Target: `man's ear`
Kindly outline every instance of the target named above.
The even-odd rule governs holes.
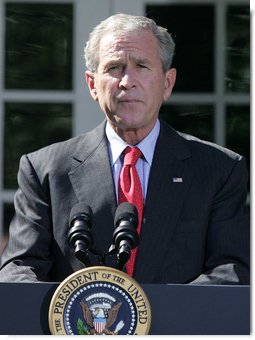
[[[97,92],[95,84],[95,76],[93,72],[87,70],[85,73],[86,81],[90,91],[90,93],[93,99],[96,101],[98,100]]]
[[[164,101],[166,101],[168,99],[172,92],[176,79],[176,69],[174,68],[170,68],[166,73],[165,81],[164,96]]]

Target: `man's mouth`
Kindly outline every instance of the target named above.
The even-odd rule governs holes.
[[[138,99],[132,98],[122,98],[118,99],[118,102],[121,103],[135,103],[142,102]]]

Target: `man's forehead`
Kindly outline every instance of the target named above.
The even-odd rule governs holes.
[[[155,43],[156,45],[156,40],[152,32],[148,31],[140,31],[136,32],[122,34],[106,33],[101,39],[100,43],[99,52],[100,57],[120,54],[118,53],[122,51],[133,52],[135,51],[138,52],[148,48],[148,43],[152,48]]]

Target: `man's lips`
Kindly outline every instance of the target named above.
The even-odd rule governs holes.
[[[121,99],[117,99],[118,103],[137,103],[142,101],[140,99],[130,98],[119,98]]]

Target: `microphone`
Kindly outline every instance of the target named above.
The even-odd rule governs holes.
[[[71,210],[69,221],[69,225],[70,229],[68,233],[68,243],[74,250],[75,255],[81,262],[87,266],[92,266],[91,262],[89,258],[88,252],[91,248],[93,244],[93,238],[92,234],[90,230],[92,225],[92,211],[91,207],[81,202],[76,203]]]
[[[138,234],[137,230],[138,222],[138,213],[137,208],[133,205],[127,202],[123,202],[118,206],[116,211],[114,220],[115,230],[113,234],[113,243],[115,247],[118,251],[117,258],[117,269],[121,270],[129,259],[130,258],[131,250],[137,246],[138,242]]]

